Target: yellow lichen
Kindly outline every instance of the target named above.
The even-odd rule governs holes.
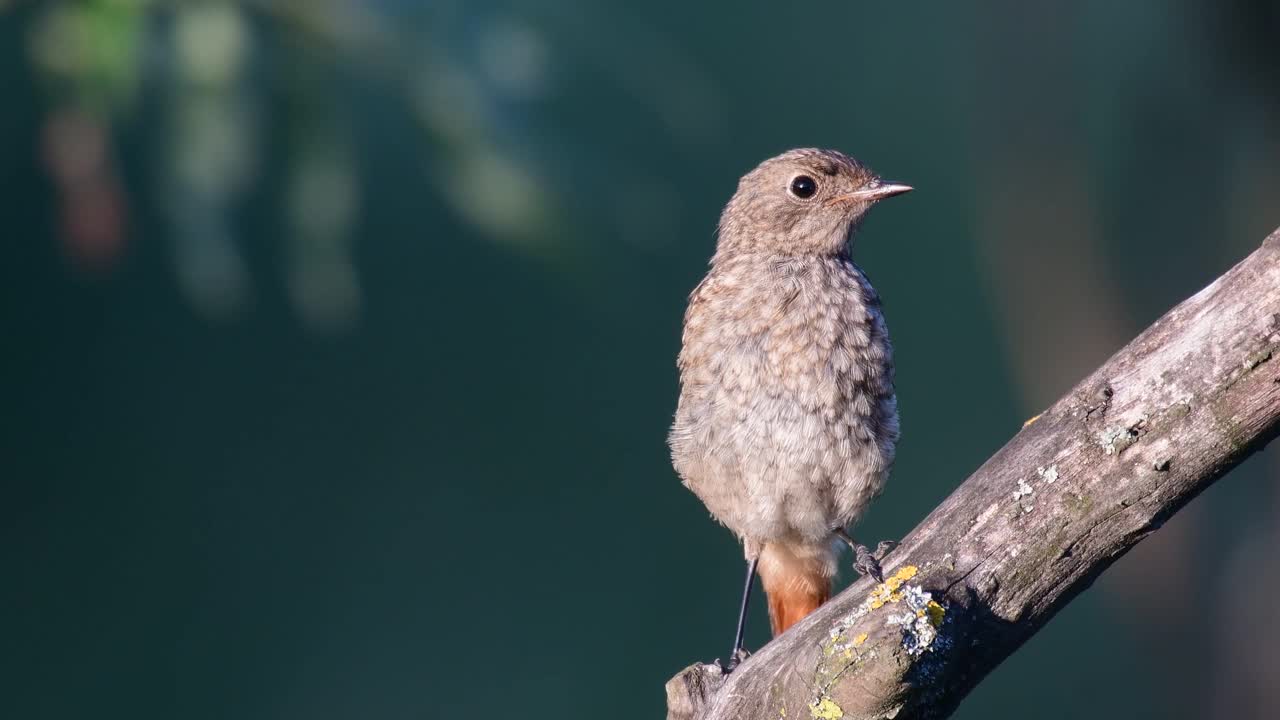
[[[930,600],[925,608],[928,615],[930,624],[936,627],[940,627],[943,621],[945,610],[937,601]]]
[[[913,565],[906,565],[899,569],[894,575],[887,579],[885,584],[890,586],[892,590],[900,586],[903,582],[912,578],[918,573],[918,568]]]
[[[828,697],[822,697],[820,700],[810,703],[809,708],[812,718],[820,720],[839,720],[844,717],[843,709]]]
[[[896,603],[902,600],[902,594],[898,591],[904,583],[914,577],[918,572],[917,566],[907,565],[901,568],[872,591],[867,600],[870,609],[875,610],[888,603]]]
[[[868,634],[864,632],[860,634],[853,639],[853,646],[856,647],[860,646],[865,643],[868,638]]]

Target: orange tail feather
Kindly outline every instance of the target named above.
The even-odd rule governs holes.
[[[835,556],[830,546],[815,546],[769,543],[764,546],[760,557],[759,572],[768,601],[769,614],[773,635],[777,636],[815,610],[830,598],[832,587],[831,579],[835,573]]]

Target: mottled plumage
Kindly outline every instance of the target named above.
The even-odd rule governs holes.
[[[835,532],[855,522],[882,489],[893,460],[899,434],[892,351],[878,295],[849,255],[849,240],[865,211],[877,200],[910,188],[884,183],[854,159],[830,150],[795,150],[768,160],[744,177],[721,217],[717,248],[707,275],[690,296],[679,360],[681,391],[670,441],[674,465],[682,480],[720,521],[741,538],[749,561],[758,558],[777,633],[827,599],[835,569]]]

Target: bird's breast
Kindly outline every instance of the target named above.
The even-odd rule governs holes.
[[[714,268],[708,289],[692,308],[686,328],[686,352],[707,366],[725,387],[762,401],[785,394],[815,410],[868,401],[857,392],[862,385],[877,386],[889,359],[888,339],[873,291],[853,264],[840,259],[809,259],[747,263]]]

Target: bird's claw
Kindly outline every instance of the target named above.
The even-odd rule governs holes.
[[[860,575],[869,575],[879,582],[883,582],[883,575],[880,563],[886,555],[892,551],[898,544],[896,541],[881,541],[874,552],[863,545],[854,541],[843,528],[837,528],[833,533],[851,548],[855,556],[853,567]]]
[[[883,561],[885,556],[898,546],[899,542],[890,540],[884,540],[879,542],[874,553],[875,558],[879,561]]]
[[[899,543],[889,540],[879,542],[874,552],[862,544],[854,543],[852,545],[855,556],[854,567],[859,574],[872,576],[877,582],[884,582],[881,563],[886,555],[892,551]]]
[[[739,648],[730,656],[724,668],[725,675],[732,672],[735,668],[749,657],[750,653],[744,648]]]
[[[883,573],[876,553],[874,553],[865,546],[857,543],[853,549],[855,556],[853,567],[859,574],[872,576],[878,582],[883,582]],[[880,548],[876,548],[878,553]]]

